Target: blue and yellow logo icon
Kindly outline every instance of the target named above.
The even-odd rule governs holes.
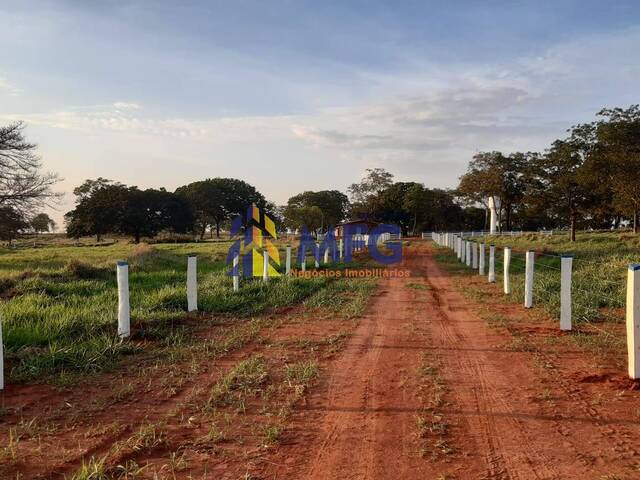
[[[244,276],[264,276],[264,270],[265,254],[267,258],[267,275],[271,277],[281,275],[275,267],[280,265],[279,251],[273,242],[278,238],[274,221],[254,204],[247,209],[246,217],[238,216],[232,223],[231,232],[232,236],[242,236],[232,244],[227,257],[227,262],[233,265],[231,275],[238,275],[241,262]],[[235,258],[242,259],[235,262]]]

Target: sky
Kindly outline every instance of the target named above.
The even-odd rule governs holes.
[[[600,108],[637,104],[640,64],[640,1],[535,1],[308,1],[280,0],[258,1],[59,1],[3,0],[0,4],[0,124],[23,119],[28,140],[37,143],[45,170],[57,172],[63,178],[56,190],[66,193],[60,205],[50,212],[58,223],[74,203],[73,188],[89,178],[106,177],[132,186],[174,189],[189,182],[214,177],[235,177],[251,183],[270,200],[282,205],[292,195],[307,190],[340,189],[360,180],[366,168],[382,167],[393,173],[398,181],[418,181],[429,187],[453,188],[476,151],[541,151],[574,124],[593,120]]]

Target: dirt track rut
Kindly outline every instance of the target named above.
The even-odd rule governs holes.
[[[588,401],[576,388],[567,391],[567,381],[558,385],[558,392],[547,392],[538,372],[533,352],[505,348],[509,335],[488,327],[476,314],[474,306],[457,291],[450,276],[437,265],[428,246],[421,245],[408,251],[404,262],[414,276],[409,279],[384,279],[380,291],[341,357],[332,365],[326,385],[310,398],[308,405],[297,412],[290,438],[297,438],[281,449],[281,458],[309,458],[286,472],[286,478],[396,479],[401,478],[436,478],[444,474],[463,479],[576,479],[599,478],[635,460],[635,450],[615,451],[615,445],[626,445],[630,433],[640,434],[637,420],[608,418],[590,406],[591,415],[583,415]],[[419,456],[420,440],[417,435],[416,419],[425,406],[418,394],[417,373],[424,351],[438,359],[441,376],[448,387],[447,402],[439,411],[452,425],[450,435],[454,452],[447,457],[434,460]],[[543,394],[566,396],[567,402],[549,406],[537,399]],[[408,283],[427,285],[428,290],[408,288]]]

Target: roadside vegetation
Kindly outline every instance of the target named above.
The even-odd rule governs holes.
[[[640,238],[629,232],[595,232],[577,234],[576,241],[572,242],[568,234],[528,234],[512,236],[496,236],[478,237],[473,240],[496,245],[496,281],[500,288],[503,280],[503,248],[507,246],[512,248],[512,261],[510,271],[513,298],[520,300],[524,297],[525,252],[530,249],[536,251],[534,285],[534,304],[543,307],[555,317],[559,317],[560,299],[560,255],[565,254],[574,255],[572,274],[572,305],[574,321],[581,322],[623,322],[626,290],[626,279],[628,264],[640,261]],[[450,251],[441,250],[437,258],[447,264],[450,271],[478,273],[461,264]],[[486,252],[486,261],[488,265],[488,246]]]
[[[325,277],[309,278],[273,278],[266,285],[259,279],[241,279],[241,291],[233,293],[225,262],[230,242],[217,241],[183,244],[144,244],[115,243],[104,246],[50,246],[42,248],[14,248],[0,250],[0,314],[2,318],[6,360],[11,381],[25,380],[76,372],[90,373],[105,370],[115,365],[121,355],[132,354],[153,345],[184,341],[190,335],[189,322],[203,318],[186,314],[186,257],[190,252],[198,255],[198,304],[200,312],[225,316],[231,319],[245,318],[297,304],[310,297],[319,306],[340,300],[336,292],[353,288],[356,282],[340,282]],[[120,259],[128,259],[133,338],[128,341],[119,341],[115,335],[117,320],[117,294],[115,264]],[[281,258],[284,258],[284,244],[280,244]]]

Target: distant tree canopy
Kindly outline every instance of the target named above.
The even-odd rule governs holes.
[[[260,208],[265,208],[267,203],[263,195],[251,185],[241,180],[230,178],[214,178],[195,182],[178,188],[175,193],[186,200],[190,205],[194,214],[194,229],[203,238],[207,229],[215,227],[216,235],[220,237],[220,228],[227,222],[237,215],[244,214],[249,206],[255,204]]]
[[[36,152],[36,145],[29,142],[25,139],[23,132],[25,125],[21,122],[16,122],[5,126],[0,126],[0,232],[0,237],[5,240],[10,240],[14,238],[22,231],[29,228],[28,218],[32,217],[36,210],[56,203],[61,194],[53,192],[52,188],[60,180],[56,174],[41,172],[41,161]]]
[[[351,208],[350,213],[353,218],[363,219],[367,219],[373,216],[374,212],[376,199],[381,192],[392,185],[394,176],[382,168],[374,168],[372,169],[366,169],[365,174],[359,183],[354,183],[348,187],[351,203]]]
[[[329,226],[334,226],[346,218],[349,208],[349,201],[347,196],[342,192],[335,190],[326,190],[316,192],[308,191],[295,195],[289,199],[283,210],[284,224],[291,228],[298,229],[304,226],[311,230],[319,229],[325,231]]]
[[[102,178],[88,180],[74,190],[76,197],[76,207],[65,215],[68,235],[75,238],[86,235],[95,235],[99,242],[106,233],[118,233],[132,236],[137,244],[143,236],[153,237],[163,230],[179,233],[189,232],[193,224],[193,215],[190,204],[180,196],[162,189],[151,189],[141,190],[136,186],[131,187]]]
[[[30,227],[36,234],[44,232],[51,232],[55,230],[56,225],[54,221],[45,213],[39,213],[32,218],[29,223]]]
[[[571,127],[566,138],[555,140],[544,153],[514,153],[507,155],[497,152],[482,152],[474,156],[465,174],[461,178],[456,192],[467,205],[487,207],[488,198],[492,196],[500,201],[499,219],[504,228],[511,229],[515,224],[520,228],[569,228],[573,240],[577,228],[616,228],[624,218],[630,220],[637,234],[640,229],[640,106],[632,105],[628,108],[604,109],[597,113],[598,121]]]

